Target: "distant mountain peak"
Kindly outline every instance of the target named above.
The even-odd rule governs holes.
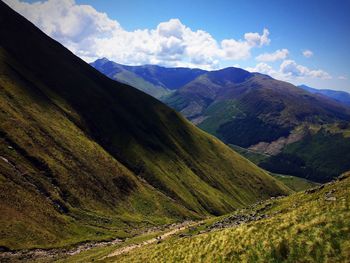
[[[111,61],[105,57],[102,58],[96,59],[95,61],[91,63],[93,65],[97,67],[100,67],[109,62]]]
[[[345,105],[350,106],[350,93],[343,91],[334,90],[330,89],[318,89],[310,87],[306,85],[303,84],[298,86],[300,88],[313,94],[319,94],[327,97],[337,101]]]

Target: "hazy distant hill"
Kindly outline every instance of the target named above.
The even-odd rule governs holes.
[[[113,79],[130,85],[139,89],[157,98],[161,98],[169,94],[173,91],[181,87],[194,79],[198,76],[206,72],[206,71],[200,69],[178,68],[167,68],[154,65],[132,66],[123,65],[110,61],[105,58],[101,58],[90,64],[104,74]]]
[[[315,94],[321,94],[333,99],[334,99],[346,105],[350,106],[350,94],[346,92],[327,89],[317,89],[309,87],[305,85],[301,85],[297,87],[299,87],[305,90]]]

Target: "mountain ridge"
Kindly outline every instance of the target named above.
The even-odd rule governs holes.
[[[168,68],[156,65],[129,66],[116,63],[105,58],[101,58],[89,64],[112,79],[128,84],[157,98],[162,98],[172,93],[172,92],[206,71],[204,70],[194,68],[194,69],[180,67],[176,68]]]
[[[345,105],[350,106],[350,93],[343,91],[328,89],[318,89],[314,88],[304,85],[300,85],[297,87],[299,87],[314,94],[320,94],[336,100],[339,102],[344,104]]]

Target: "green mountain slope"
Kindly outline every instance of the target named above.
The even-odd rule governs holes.
[[[134,227],[149,224],[159,224],[187,218],[198,218],[213,214],[221,214],[268,197],[288,193],[289,189],[262,170],[230,149],[218,140],[195,127],[177,113],[155,99],[131,87],[111,80],[75,56],[61,45],[48,37],[0,1],[0,130],[1,139],[0,150],[0,216],[1,246],[13,249],[40,247],[62,246],[87,240],[101,239],[132,235]]]
[[[159,244],[152,244],[112,258],[108,258],[103,262],[249,262],[350,262],[350,242],[349,238],[350,230],[350,179],[349,175],[337,181],[324,185],[277,200],[270,200],[213,222],[209,222],[197,229],[191,229],[185,238],[180,236],[169,239]]]
[[[267,160],[263,167],[270,171],[304,177],[321,182],[329,180],[340,173],[350,169],[348,159],[348,139],[340,134],[327,136],[327,143],[335,145],[340,153],[333,157],[335,151],[328,151],[324,143],[318,137],[314,138],[312,143],[307,143],[300,140],[308,140],[307,134],[316,135],[312,132],[315,126],[325,127],[337,125],[346,126],[350,119],[350,109],[336,101],[326,97],[312,94],[286,82],[276,80],[268,76],[256,73],[252,73],[236,68],[229,68],[221,70],[209,72],[200,76],[175,92],[164,100],[167,104],[180,112],[200,128],[216,136],[226,143],[249,149],[252,162],[259,156],[253,153],[264,154]],[[285,165],[286,160],[285,155],[275,157],[275,155],[289,153],[288,161],[294,167],[289,167]],[[295,146],[287,148],[290,144],[300,142],[299,147]],[[329,149],[336,149],[331,145]]]

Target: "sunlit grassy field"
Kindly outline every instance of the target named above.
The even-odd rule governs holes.
[[[174,238],[159,244],[150,245],[120,256],[105,261],[112,262],[350,262],[350,176],[346,178],[338,182],[319,187],[312,193],[301,192],[282,199],[266,201],[272,204],[261,213],[267,214],[268,218],[217,231],[201,234],[185,238]]]

